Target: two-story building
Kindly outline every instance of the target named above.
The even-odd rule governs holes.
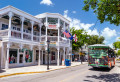
[[[49,63],[51,64],[55,64],[59,66],[61,64],[62,60],[63,59],[67,58],[71,58],[72,49],[71,46],[70,40],[65,37],[65,35],[63,35],[63,31],[67,29],[69,31],[70,28],[69,27],[70,21],[65,18],[61,15],[56,13],[46,13],[40,14],[36,16],[33,16],[27,13],[16,8],[11,6],[7,6],[7,7],[0,9],[0,68],[4,68],[7,69],[13,67],[25,66],[32,65],[36,65],[47,64],[47,43],[48,39],[50,42],[50,46]]]

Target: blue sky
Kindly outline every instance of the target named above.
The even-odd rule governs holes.
[[[89,12],[87,12],[83,11],[82,8],[84,5],[83,0],[0,0],[0,8],[2,8],[6,6],[11,5],[30,14],[32,15],[36,15],[47,12],[54,13],[59,13],[63,15],[71,21],[71,25],[69,26],[73,27],[73,26],[77,28],[75,29],[79,29],[84,28],[88,33],[89,34],[94,35],[99,33],[100,30],[100,34],[104,36],[105,37],[105,41],[106,45],[108,45],[112,46],[112,43],[118,40],[117,37],[119,37],[120,33],[119,31],[120,27],[120,26],[116,26],[112,24],[109,24],[109,22],[104,22],[106,23],[100,24],[99,20],[96,25],[95,27],[95,22],[97,21],[97,17],[93,12],[91,9]]]

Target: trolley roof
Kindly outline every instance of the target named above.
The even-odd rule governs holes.
[[[93,45],[89,45],[88,48],[111,48],[109,46],[102,44],[95,44]]]

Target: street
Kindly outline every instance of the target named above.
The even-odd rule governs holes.
[[[119,61],[117,64],[116,62],[116,66],[110,70],[106,68],[98,68],[94,69],[86,64],[74,67],[58,70],[45,73],[36,74],[24,75],[20,75],[12,76],[8,77],[0,78],[0,82],[120,82],[120,70],[119,63],[120,65]]]

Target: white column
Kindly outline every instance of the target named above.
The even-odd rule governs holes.
[[[31,41],[33,41],[33,31],[34,21],[31,21],[31,29],[32,27],[31,34]]]
[[[43,63],[43,49],[42,51],[42,65]]]
[[[25,18],[23,17],[21,17],[21,23],[22,21],[21,30],[21,39],[23,39],[23,35],[24,23]]]
[[[65,61],[65,46],[64,48],[64,56],[63,57]]]
[[[48,17],[46,17],[46,42],[47,42],[47,33],[48,23],[47,20],[48,22]],[[46,44],[47,44],[47,43],[46,43]]]
[[[8,33],[8,37],[11,37],[11,21],[13,14],[14,13],[10,12],[8,14],[9,18],[9,22]]]
[[[31,44],[30,49],[32,52],[32,61],[34,64],[34,53],[33,44],[32,46]]]
[[[59,43],[60,31],[59,32],[60,23],[60,19],[58,17],[58,43]],[[59,46],[59,45],[58,44],[58,46]]]
[[[39,46],[39,56],[38,63],[39,67],[41,63],[40,56],[40,50],[41,50]]]
[[[17,64],[19,64],[19,58],[20,60],[19,55],[19,49],[17,49]]]
[[[23,59],[23,63],[25,66],[26,61],[25,63],[25,58],[26,52],[25,54],[26,50],[24,50]]]
[[[57,61],[57,66],[61,65],[60,64],[59,59],[59,54],[60,56],[59,51],[59,47],[57,48],[58,54],[57,58],[58,56]]]
[[[10,43],[7,43],[7,53],[6,60],[5,69],[9,69],[9,53]]]
[[[39,39],[41,43],[41,24],[39,24],[40,30],[39,34],[40,38]]]
[[[65,30],[65,21],[64,23],[64,32]],[[64,33],[64,37],[65,39],[65,35]]]
[[[3,67],[2,68],[3,64],[2,66],[3,62],[4,50],[4,45],[2,41],[2,45],[1,48],[2,46],[1,57],[1,70]]]

